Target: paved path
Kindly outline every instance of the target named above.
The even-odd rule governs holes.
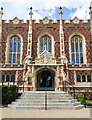
[[[90,112],[92,112],[92,109],[86,108],[87,109],[83,108],[85,109],[75,110],[46,110],[48,111],[42,110],[26,110],[28,109],[24,110],[26,109],[17,110],[19,109],[15,110],[17,109],[7,108],[0,108],[0,114],[2,110],[2,118],[90,118]]]

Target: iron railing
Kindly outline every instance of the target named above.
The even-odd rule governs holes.
[[[76,90],[77,90],[84,95],[84,106],[86,109],[86,94],[82,92],[77,88],[69,82],[67,81],[63,81],[63,91],[69,91],[67,89],[67,85],[68,85],[72,86],[73,90],[73,95],[75,100],[76,96],[75,98]]]

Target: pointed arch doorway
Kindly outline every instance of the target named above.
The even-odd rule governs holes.
[[[37,91],[46,91],[44,90],[50,91],[54,91],[55,89],[54,79],[55,73],[49,70],[42,70],[44,71],[40,71],[37,75]]]

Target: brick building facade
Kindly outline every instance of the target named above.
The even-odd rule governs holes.
[[[92,80],[92,3],[91,1],[90,14],[90,19],[85,21],[80,19],[76,17],[75,18],[68,21],[62,19],[62,12],[60,8],[60,20],[55,20],[49,19],[45,17],[41,20],[35,21],[37,20],[32,20],[32,7],[30,10],[30,20],[25,21],[20,19],[16,17],[12,20],[6,21],[8,20],[2,20],[3,10],[4,9],[1,9],[0,14],[0,36],[1,48],[0,52],[2,55],[0,59],[1,64],[0,62],[1,75],[0,73],[1,80],[5,85],[10,84],[15,84],[21,86],[20,90],[22,90],[23,82],[24,80],[24,90],[27,91],[45,90],[45,89],[57,91],[62,91],[63,87],[63,81],[67,81],[71,84],[82,90],[84,90],[84,88],[88,88],[92,90],[91,84]],[[67,85],[68,88],[71,88],[71,85]]]

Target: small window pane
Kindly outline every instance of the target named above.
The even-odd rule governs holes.
[[[15,37],[14,42],[14,52],[16,52],[17,40]]]
[[[78,38],[76,36],[75,40],[76,48],[76,52],[78,52]]]
[[[13,63],[16,63],[16,54],[13,54]]]
[[[13,74],[11,77],[11,82],[14,82],[15,80],[15,76]]]
[[[91,82],[91,76],[89,75],[87,75],[87,82]]]
[[[51,40],[49,40],[49,46],[48,50],[51,54]]]
[[[10,76],[8,75],[6,75],[6,82],[9,82],[10,80]]]
[[[80,52],[82,52],[82,41],[81,38],[79,44],[80,42]]]
[[[71,40],[71,47],[73,53],[74,51],[74,40]]]
[[[12,63],[12,54],[9,54],[9,63]]]
[[[81,52],[80,57],[80,63],[83,63],[83,54]]]
[[[72,57],[72,63],[74,66],[75,62],[75,54],[73,52]]]
[[[43,40],[41,40],[40,43],[40,52],[43,52]]]
[[[86,82],[86,78],[84,74],[82,77],[82,82]]]
[[[20,54],[17,54],[17,63],[20,64]]]
[[[81,78],[80,75],[77,75],[77,82],[81,82]]]
[[[76,57],[76,63],[79,63],[79,54],[77,52]]]
[[[44,51],[46,49],[47,51],[47,37],[45,35],[44,40]]]
[[[12,38],[10,41],[10,52],[12,52],[13,42]]]
[[[16,51],[20,52],[20,43],[18,43],[18,50]]]

